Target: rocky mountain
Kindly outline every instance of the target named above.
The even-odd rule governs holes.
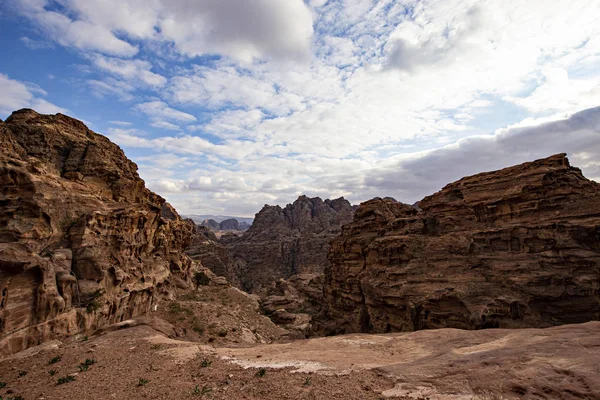
[[[206,219],[201,222],[200,225],[201,226],[207,227],[215,231],[244,231],[250,228],[250,224],[244,221],[240,222],[237,219],[231,218],[218,222],[213,219]]]
[[[11,353],[56,337],[91,332],[98,328],[147,312],[163,298],[173,296],[177,288],[192,288],[194,273],[202,268],[182,253],[191,241],[194,225],[183,220],[163,198],[148,190],[138,175],[136,164],[127,159],[121,149],[106,138],[89,130],[82,122],[61,114],[43,115],[27,109],[15,112],[4,122],[0,122],[0,353]]]
[[[226,278],[234,285],[239,286],[239,282],[236,281],[236,276],[233,271],[228,248],[222,244],[213,231],[207,227],[194,224],[194,233],[190,242],[184,252],[193,259],[201,262],[204,267],[208,268],[215,274]]]
[[[466,329],[544,327],[600,319],[600,185],[585,178],[578,168],[571,167],[564,153],[547,158],[497,171],[471,176],[450,184],[437,193],[420,201],[417,208],[387,199],[374,199],[360,205],[351,224],[345,226],[341,235],[333,241],[329,255],[330,265],[326,270],[325,295],[330,331],[363,332],[408,331],[449,327]]]
[[[341,226],[351,221],[354,210],[350,203],[344,198],[324,201],[317,197],[312,199],[302,195],[292,204],[288,204],[285,208],[265,205],[261,211],[257,214],[251,227],[242,237],[226,239],[225,244],[229,250],[232,270],[243,289],[249,292],[257,292],[282,278],[286,279],[296,274],[309,273],[321,274],[328,264],[327,257],[330,240],[341,233]]]
[[[215,230],[220,229],[220,226],[218,222],[212,219],[204,219],[200,224],[200,226],[206,227]]]

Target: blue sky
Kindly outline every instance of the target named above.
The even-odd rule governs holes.
[[[3,0],[0,4],[0,119],[26,106],[43,113],[63,112],[84,121],[90,128],[116,141],[139,166],[140,174],[150,188],[167,198],[182,213],[253,216],[264,204],[289,204],[300,194],[325,198],[344,196],[355,203],[377,196],[391,196],[410,204],[463,176],[565,151],[590,179],[600,179],[600,2],[593,0],[522,1],[518,0],[285,0]]]

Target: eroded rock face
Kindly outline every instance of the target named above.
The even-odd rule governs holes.
[[[164,199],[148,190],[137,174],[137,166],[125,157],[121,149],[106,138],[91,131],[82,122],[63,115],[41,115],[31,110],[22,110],[12,114],[4,123],[0,122],[0,314],[0,353],[11,353],[52,338],[92,331],[104,325],[114,323],[146,312],[160,299],[173,293],[176,286],[189,287],[196,265],[181,252],[189,243],[194,225],[186,223]]]
[[[268,316],[277,324],[288,330],[295,337],[303,337],[308,336],[311,332],[313,318],[321,313],[323,305],[323,292],[324,274],[300,274],[292,276],[288,279],[281,279],[273,284],[265,290],[261,300],[261,307],[263,312]]]
[[[352,223],[344,227],[342,235],[333,242],[329,256],[332,265],[326,270],[325,294],[330,331],[369,332],[407,331],[448,327],[471,329],[494,327],[544,327],[600,319],[600,185],[585,178],[579,169],[571,167],[565,154],[492,172],[468,177],[448,185],[439,192],[422,200],[416,208],[387,199],[375,199],[361,204]]]
[[[309,198],[301,195],[293,204],[289,204],[284,208],[277,206],[266,206],[257,214],[251,228],[240,238],[229,238],[223,241],[229,250],[233,270],[243,289],[249,292],[257,292],[282,278],[285,279],[297,274],[312,273],[321,274],[328,264],[327,255],[331,239],[340,233],[342,225],[351,221],[354,209],[345,198],[324,201],[319,198]]]
[[[229,250],[220,242],[215,233],[205,226],[194,225],[194,234],[191,241],[185,251],[187,255],[193,259],[201,262],[203,266],[209,269],[218,276],[224,277],[232,284],[239,286],[239,282],[236,280],[236,276],[232,270],[231,261],[229,255]],[[192,224],[194,222],[189,220]]]

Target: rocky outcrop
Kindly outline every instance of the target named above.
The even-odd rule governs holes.
[[[220,229],[220,225],[219,224],[216,220],[212,219],[204,219],[200,224],[201,226],[209,228],[214,230],[218,230]]]
[[[332,265],[326,271],[325,298],[330,331],[365,332],[407,331],[448,327],[471,329],[494,327],[508,328],[541,327],[600,319],[600,185],[585,178],[579,169],[570,166],[565,154],[559,154],[548,158],[500,170],[464,178],[423,199],[416,208],[387,199],[375,199],[361,204],[352,223],[344,227],[342,235],[333,242],[329,256]]]
[[[41,115],[31,110],[22,110],[12,114],[0,127],[0,353],[15,352],[51,338],[92,331],[103,326],[145,313],[163,297],[172,295],[177,287],[190,287],[197,265],[181,252],[190,242],[193,225],[184,221],[164,199],[148,190],[138,175],[136,165],[126,158],[122,150],[106,138],[89,130],[82,122],[63,115]]]
[[[274,283],[266,289],[261,302],[262,311],[274,322],[289,331],[297,337],[304,337],[310,334],[312,320],[321,312],[323,304],[323,292],[324,274],[300,274],[293,276],[286,280],[282,279]]]
[[[237,220],[235,219],[229,219],[222,221],[219,225],[220,229],[223,230],[236,230],[236,231],[240,230],[240,227]]]
[[[215,233],[205,226],[195,225],[193,237],[185,251],[187,255],[193,259],[201,262],[203,266],[209,269],[215,274],[219,276],[224,277],[232,284],[239,286],[239,282],[236,280],[236,276],[233,272],[231,262],[229,256],[229,250],[220,242]]]
[[[228,238],[225,243],[229,250],[233,271],[244,290],[256,293],[282,278],[285,279],[297,274],[310,273],[321,274],[328,264],[327,257],[330,240],[340,233],[342,225],[352,220],[353,208],[346,199],[326,200],[301,196],[293,204],[289,204],[284,208],[266,205],[256,216],[251,228],[240,238]]]

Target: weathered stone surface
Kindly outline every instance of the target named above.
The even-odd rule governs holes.
[[[346,199],[326,200],[301,196],[293,204],[289,204],[284,208],[266,205],[256,216],[252,226],[239,238],[229,237],[224,243],[230,251],[230,257],[233,271],[244,290],[256,293],[282,278],[286,279],[296,274],[311,273],[321,274],[328,264],[327,257],[330,240],[340,233],[342,225],[352,220],[353,208]]]
[[[214,273],[219,276],[224,277],[232,284],[239,286],[236,275],[233,272],[228,249],[220,242],[215,233],[205,226],[195,225],[193,237],[185,251],[187,255],[193,259],[201,262],[204,267],[208,268]]]
[[[439,192],[422,200],[417,208],[386,199],[376,199],[363,203],[357,211],[353,222],[343,228],[343,234],[333,242],[329,257],[331,265],[326,271],[325,296],[330,330],[354,332],[388,332],[450,327],[469,329],[496,327],[506,328],[541,327],[600,319],[600,185],[583,177],[579,169],[571,167],[565,155],[561,154],[533,162],[465,178],[448,185]]]
[[[228,219],[223,221],[219,224],[219,228],[222,230],[240,230],[239,222],[235,219]]]
[[[148,190],[137,174],[137,166],[125,157],[121,149],[106,138],[91,131],[82,122],[63,115],[41,115],[31,110],[22,110],[12,114],[0,127],[0,353],[11,353],[56,337],[92,331],[106,325],[144,313],[163,297],[174,293],[176,287],[189,287],[195,268],[200,268],[181,252],[190,242],[193,226],[186,223],[164,199]]]
[[[324,274],[300,274],[293,276],[286,280],[282,279],[274,283],[266,289],[261,301],[261,307],[264,313],[268,316],[277,324],[290,331],[298,337],[302,337],[307,336],[310,332],[312,319],[318,315],[321,311],[323,306],[323,292]]]

